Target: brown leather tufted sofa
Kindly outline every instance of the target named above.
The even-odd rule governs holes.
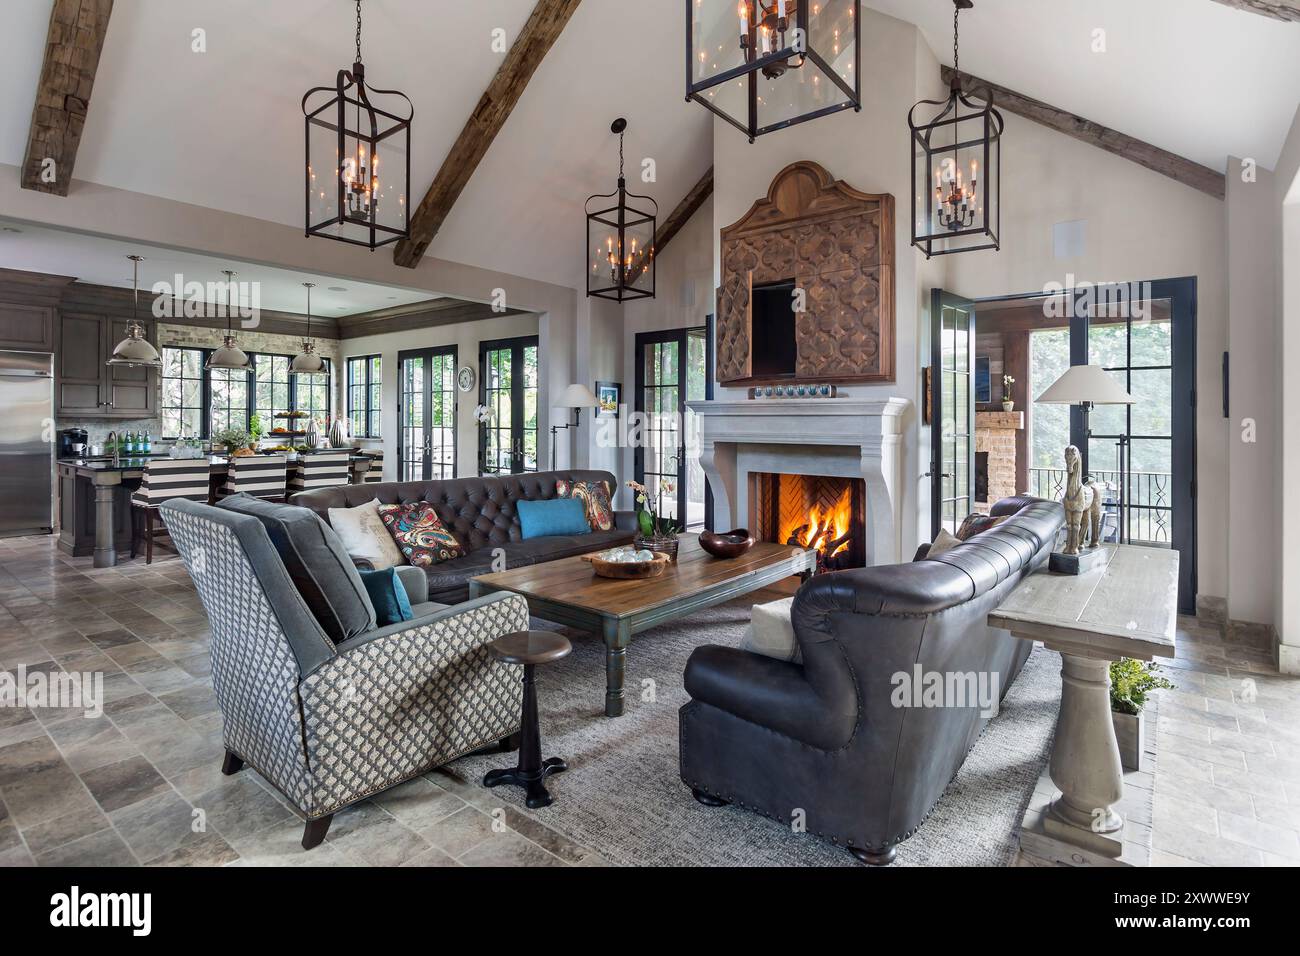
[[[497,548],[504,550],[507,569],[536,564],[629,543],[635,538],[635,512],[615,512],[615,530],[576,536],[554,536],[524,540],[515,504],[518,500],[549,500],[557,497],[556,481],[606,481],[614,492],[618,490],[615,477],[610,472],[574,470],[495,477],[337,486],[293,495],[289,503],[312,510],[328,522],[328,509],[355,507],[373,499],[386,504],[426,501],[432,503],[441,521],[455,536],[467,553],[462,557],[426,568],[429,601],[452,605],[467,600],[469,579],[490,572]]]

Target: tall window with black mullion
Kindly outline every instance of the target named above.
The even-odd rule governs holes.
[[[161,417],[162,433],[166,438],[199,437],[207,433],[204,366],[205,356],[204,350],[195,348],[163,348]]]
[[[241,371],[203,368],[210,350],[199,348],[180,348],[165,347],[163,353],[161,419],[164,438],[207,437],[228,429],[249,430],[253,414],[258,417],[265,432],[269,433],[277,424],[276,416],[295,410],[305,411],[325,425],[331,412],[329,360],[321,374],[295,377],[288,374],[292,356],[273,354],[251,354],[252,365],[249,371]],[[280,418],[278,425],[291,424]],[[305,428],[305,420],[294,424]]]
[[[353,437],[375,439],[382,438],[380,409],[381,385],[381,357],[377,355],[352,357],[347,360],[347,411]]]

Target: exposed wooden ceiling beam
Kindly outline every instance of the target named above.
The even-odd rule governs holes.
[[[655,250],[656,257],[661,256],[664,249],[714,192],[714,169],[711,165],[698,183],[693,187],[656,231]]]
[[[968,91],[985,87],[992,92],[996,107],[1023,117],[1138,164],[1222,200],[1226,193],[1226,182],[1224,174],[1108,127],[990,82],[962,73],[963,88]],[[953,75],[952,67],[941,66],[943,82],[950,85]]]
[[[21,177],[21,187],[63,196],[68,194],[96,73],[114,0],[54,0],[47,35],[44,59],[35,101]]]
[[[661,257],[664,249],[714,192],[714,167],[710,166],[706,172],[668,216],[657,228],[653,250],[656,259]],[[646,264],[646,255],[643,251],[633,264],[631,272],[636,275]]]
[[[397,243],[394,250],[394,262],[409,268],[416,267],[523,93],[536,70],[565,27],[581,0],[538,0],[532,13],[488,88],[480,99],[446,158],[427,193],[417,208],[410,222],[410,237]]]
[[[1260,14],[1281,21],[1300,22],[1300,0],[1215,0],[1215,2],[1237,9]]]

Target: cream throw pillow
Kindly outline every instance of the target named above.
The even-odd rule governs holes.
[[[935,539],[926,555],[927,558],[936,557],[954,548],[963,543],[959,538],[953,535],[945,529],[941,529],[938,535]]]
[[[377,500],[372,500],[355,508],[327,509],[331,526],[341,539],[345,549],[351,557],[367,560],[376,571],[406,564],[404,556],[385,526],[379,514]]]
[[[752,618],[740,645],[740,649],[788,662],[802,663],[801,650],[792,625],[791,612],[794,597],[755,606],[752,610]]]

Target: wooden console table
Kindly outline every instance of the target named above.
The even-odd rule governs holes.
[[[1051,782],[1060,790],[1041,819],[1045,834],[1085,852],[1073,855],[1077,862],[1097,862],[1097,856],[1118,862],[1124,853],[1123,820],[1115,806],[1124,795],[1122,768],[1109,702],[1109,663],[1122,657],[1150,661],[1157,657],[1174,658],[1179,558],[1174,550],[1121,545],[1105,545],[1106,563],[1078,576],[1051,573],[1044,569],[1024,579],[1003,604],[988,616],[988,623],[1024,640],[1038,641],[1062,654],[1062,688],[1060,714],[1049,767]]]

